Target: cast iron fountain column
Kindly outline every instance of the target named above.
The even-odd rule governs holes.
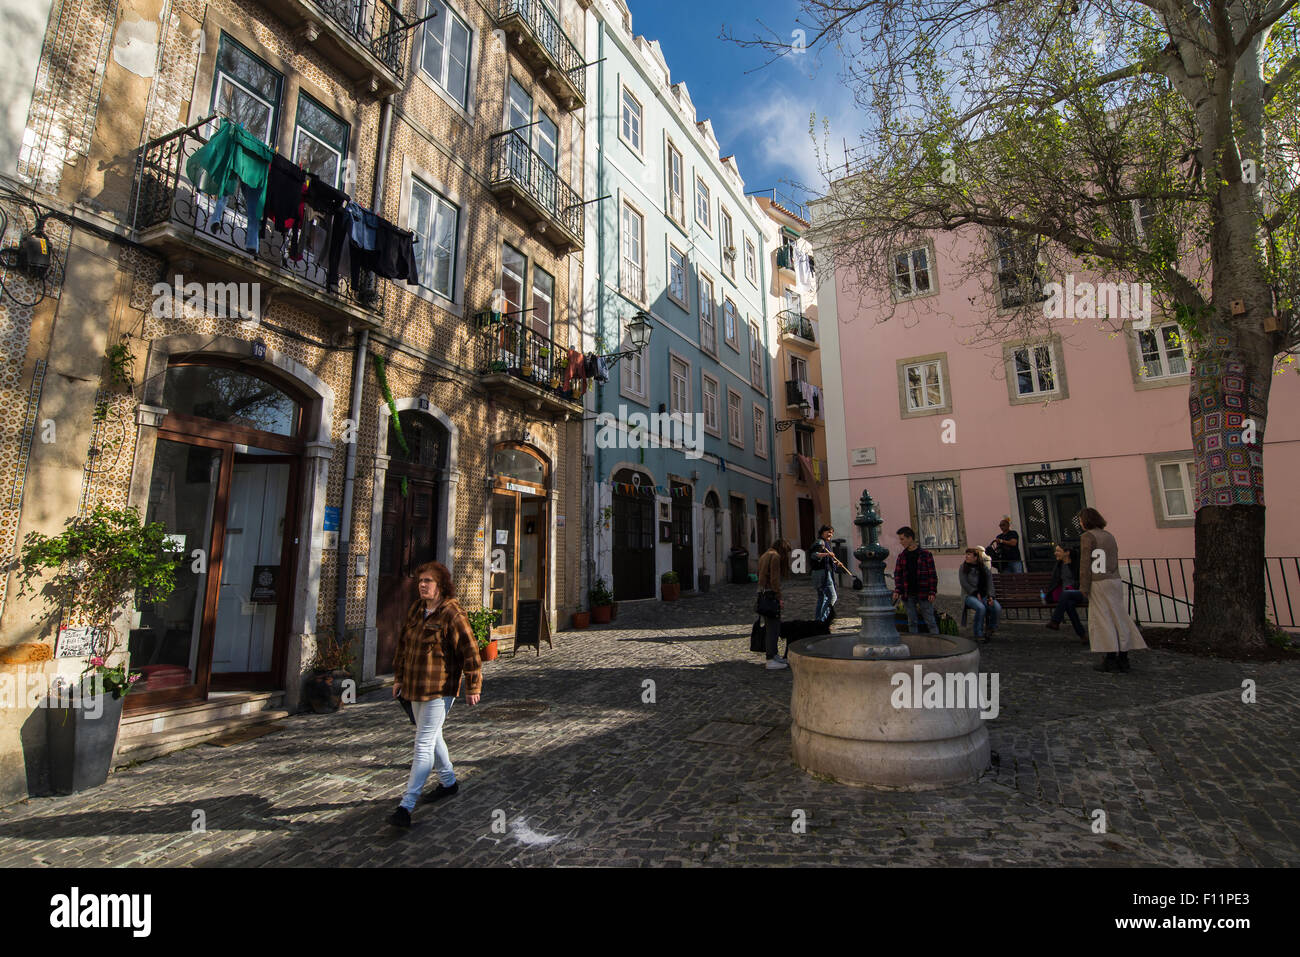
[[[910,656],[909,647],[901,640],[895,624],[895,610],[890,591],[884,583],[884,564],[890,550],[879,543],[879,531],[882,521],[869,492],[864,489],[859,502],[859,515],[853,523],[860,528],[863,544],[853,551],[862,571],[863,585],[860,602],[861,628],[853,649],[853,657],[875,659],[903,658]]]

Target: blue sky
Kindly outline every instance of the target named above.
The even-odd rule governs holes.
[[[782,181],[805,183],[821,193],[822,178],[809,129],[810,113],[817,112],[818,141],[828,142],[822,126],[823,117],[830,122],[829,144],[835,157],[842,155],[842,139],[854,146],[861,123],[851,95],[840,81],[838,61],[833,51],[794,53],[764,67],[770,55],[758,48],[746,48],[720,38],[724,24],[731,34],[745,38],[767,33],[764,24],[790,44],[798,24],[799,4],[793,0],[628,0],[635,32],[661,44],[674,82],[685,81],[700,119],[711,118],[723,154],[736,153],[747,190],[774,187],[799,201],[809,198]]]

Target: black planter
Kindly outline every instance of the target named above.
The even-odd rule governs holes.
[[[48,753],[52,787],[58,794],[71,794],[103,785],[107,779],[116,745],[125,696],[114,699],[109,693],[96,698],[82,698],[74,700],[78,707],[47,708],[46,713]]]

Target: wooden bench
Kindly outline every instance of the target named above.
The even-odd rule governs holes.
[[[995,576],[996,599],[1005,611],[1023,609],[1045,611],[1049,614],[1055,607],[1055,603],[1044,603],[1040,594],[1046,592],[1050,584],[1052,576],[1051,572],[1028,572],[1024,573],[1002,573]],[[1083,597],[1076,607],[1081,609],[1087,607],[1087,599]]]

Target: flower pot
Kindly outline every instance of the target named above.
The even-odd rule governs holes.
[[[315,714],[337,712],[342,707],[342,681],[349,676],[346,672],[336,672],[325,670],[316,670],[307,680],[304,695],[305,702]]]
[[[103,785],[107,779],[116,745],[125,696],[115,698],[106,693],[95,697],[73,697],[68,702],[76,707],[49,707],[46,711],[47,738],[52,787],[58,794],[71,794]]]
[[[498,656],[498,641],[494,639],[488,642],[485,648],[481,649],[480,656],[483,661],[489,661],[496,660]]]
[[[661,592],[662,600],[666,602],[679,600],[680,595],[680,583],[661,583]]]
[[[611,621],[611,605],[598,605],[591,608],[591,619],[594,624],[605,624]]]
[[[575,630],[589,628],[591,616],[589,612],[575,612],[572,616],[572,626]]]

